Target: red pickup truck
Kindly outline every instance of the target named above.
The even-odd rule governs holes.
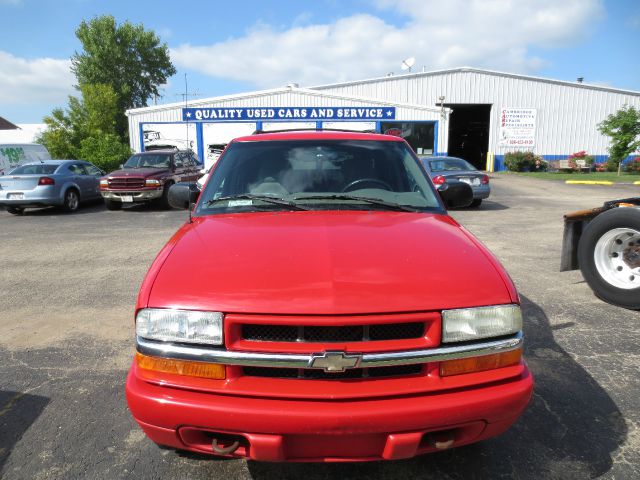
[[[172,187],[168,197],[173,206],[184,207],[197,199],[192,221],[185,224],[159,253],[140,288],[135,315],[137,351],[126,382],[127,399],[132,415],[150,439],[163,446],[209,454],[266,461],[357,461],[405,458],[479,441],[503,433],[521,414],[530,400],[534,381],[522,357],[522,319],[517,290],[499,262],[477,239],[448,215],[444,206],[467,205],[472,202],[472,191],[465,183],[437,192],[408,144],[402,138],[374,134],[313,131],[261,134],[235,139],[222,154],[201,194],[183,183]]]
[[[100,191],[108,210],[119,210],[124,205],[131,205],[135,203],[149,203],[154,202],[165,208],[170,208],[167,198],[170,186],[179,182],[194,182],[199,178],[202,167],[196,155],[190,150],[167,149],[165,150],[152,150],[132,155],[122,167],[121,169],[110,173],[100,179]]]

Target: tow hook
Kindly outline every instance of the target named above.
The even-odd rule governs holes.
[[[452,431],[446,431],[444,432],[440,432],[428,435],[428,441],[431,446],[439,450],[444,450],[449,448],[453,446],[455,439]]]
[[[236,440],[232,443],[227,446],[219,446],[218,439],[214,438],[212,440],[212,448],[214,452],[220,455],[224,455],[233,454],[238,448],[240,444],[239,440]]]

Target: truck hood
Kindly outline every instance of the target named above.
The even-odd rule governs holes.
[[[422,311],[517,302],[517,295],[507,275],[489,252],[450,217],[445,215],[371,211],[313,212],[278,212],[219,215],[196,218],[192,224],[186,224],[172,239],[162,265],[155,269],[156,277],[145,282],[153,282],[147,299],[141,298],[139,306],[212,310],[226,312],[280,314],[321,314],[325,315]]]
[[[153,168],[133,168],[129,169],[122,169],[114,171],[106,175],[106,178],[110,178],[135,177],[141,177],[146,178],[160,176],[168,174],[170,171],[169,169]]]

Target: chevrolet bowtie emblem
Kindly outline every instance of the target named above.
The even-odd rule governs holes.
[[[362,356],[358,354],[347,354],[341,351],[327,351],[321,354],[313,354],[309,362],[309,368],[323,368],[325,372],[331,372],[336,373],[343,372],[347,369],[359,366]]]

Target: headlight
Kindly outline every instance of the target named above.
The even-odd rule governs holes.
[[[484,307],[449,310],[444,310],[442,314],[442,342],[458,342],[506,335],[516,333],[522,329],[522,315],[519,305],[500,305]]]
[[[108,187],[108,180],[106,179],[101,179],[99,182],[100,186],[103,187]]]
[[[148,179],[145,181],[145,185],[148,187],[158,187],[162,184],[161,183],[159,180],[155,179]]]
[[[215,312],[146,308],[139,311],[136,317],[136,335],[147,339],[170,342],[179,342],[203,344],[222,345],[223,341],[223,313]]]

